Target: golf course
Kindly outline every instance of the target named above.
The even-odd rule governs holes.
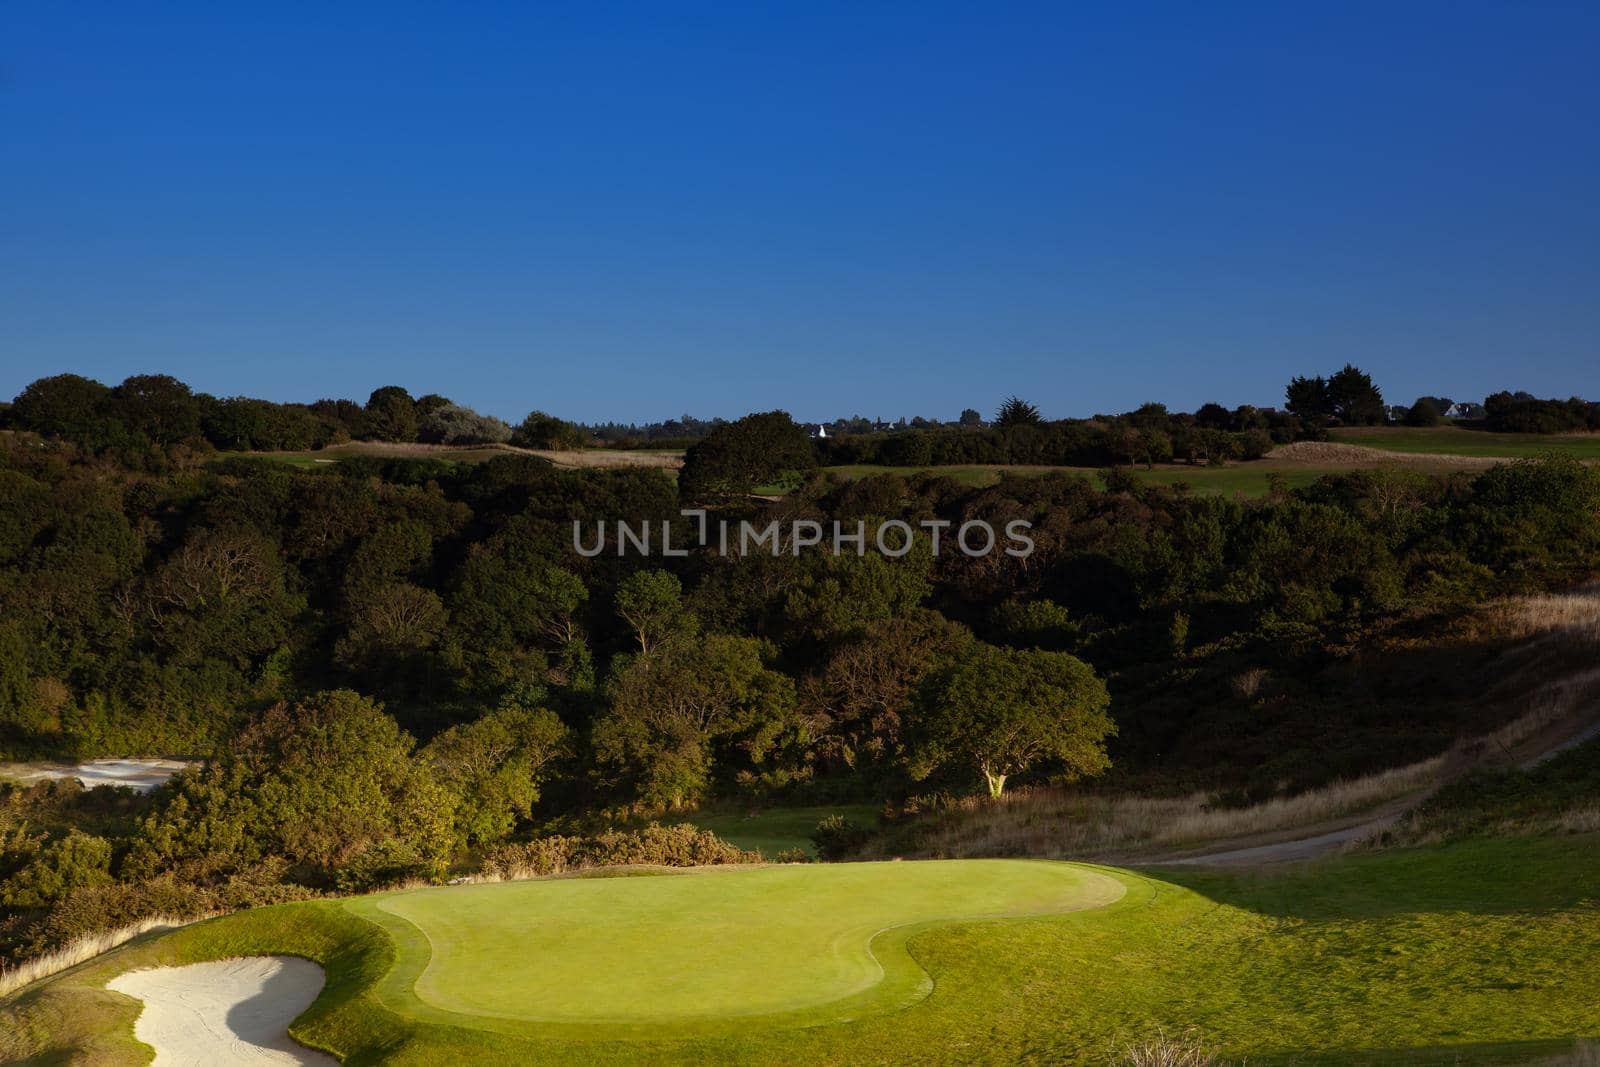
[[[1240,872],[1200,867],[1129,870],[1032,860],[926,861],[621,870],[589,877],[438,887],[252,909],[141,939],[33,986],[0,1008],[0,1056],[8,1061],[142,1063],[151,1056],[139,1033],[162,1033],[162,997],[123,975],[183,975],[187,965],[234,958],[301,957],[321,966],[327,984],[288,1030],[298,1043],[350,1063],[587,1062],[930,1063],[1118,1061],[1118,1051],[1158,1033],[1198,1033],[1230,1063],[1542,1063],[1573,1049],[1573,1036],[1599,1031],[1600,850],[1591,834],[1392,850]],[[278,976],[267,984],[296,1011],[316,993]],[[144,989],[143,1003],[106,987]],[[252,1011],[270,1006],[264,992],[248,1001]],[[227,1026],[247,1014],[228,1005]]]

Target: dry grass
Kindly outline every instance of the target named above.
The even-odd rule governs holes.
[[[638,467],[674,470],[682,469],[684,458],[682,453],[597,449],[554,451],[544,450],[513,449],[511,450],[545,458],[557,466],[584,469]]]
[[[1263,668],[1249,668],[1235,676],[1232,680],[1231,685],[1236,695],[1243,699],[1254,699],[1262,690],[1270,679],[1270,672]]]
[[[1019,790],[996,801],[977,797],[965,799],[940,817],[923,840],[930,854],[952,857],[1022,855],[1093,857],[1145,848],[1179,848],[1286,831],[1359,815],[1391,801],[1437,785],[1445,773],[1449,757],[1442,757],[1243,808],[1220,807],[1201,794],[1175,798],[1094,795],[1047,788]]]
[[[1590,650],[1600,648],[1600,587],[1591,585],[1567,594],[1517,597],[1502,603],[1500,614],[1512,637],[1524,638],[1554,636]]]
[[[1344,443],[1303,441],[1280,446],[1269,451],[1264,458],[1285,465],[1303,465],[1347,464],[1371,466],[1381,464],[1438,467],[1447,466],[1468,469],[1486,469],[1500,463],[1509,462],[1509,458],[1467,456],[1444,453],[1421,453],[1394,451]]]
[[[199,920],[157,916],[119,928],[79,939],[51,952],[31,958],[14,966],[0,966],[0,999],[24,986],[77,965],[122,945],[146,933],[177,928]]]
[[[1156,1037],[1126,1045],[1114,1051],[1112,1062],[1120,1067],[1221,1067],[1222,1061],[1208,1049],[1193,1029],[1174,1038],[1159,1030]]]

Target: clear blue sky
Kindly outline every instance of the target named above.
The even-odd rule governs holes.
[[[782,406],[800,417],[954,415],[1018,392],[1055,417],[1127,409],[1143,401],[1279,404],[1285,379],[1357,362],[1398,402],[1428,391],[1475,399],[1499,387],[1600,396],[1600,3],[894,4],[105,3],[11,0],[0,11],[0,396],[41,375],[71,370],[114,383],[131,372],[168,371],[209,392],[307,400],[399,384],[514,418],[537,406],[579,420],[730,414]]]

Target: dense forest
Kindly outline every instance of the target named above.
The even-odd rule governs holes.
[[[24,394],[0,445],[0,757],[182,754],[209,761],[144,799],[63,785],[0,789],[0,940],[15,952],[154,911],[196,911],[447,873],[560,833],[579,850],[645,847],[605,835],[640,820],[710,805],[848,798],[911,812],[947,796],[1057,779],[1213,791],[1253,799],[1438,752],[1452,737],[1460,664],[1402,660],[1383,677],[1349,671],[1351,649],[1395,626],[1440,619],[1495,594],[1568,585],[1600,570],[1600,471],[1557,456],[1447,478],[1362,471],[1250,502],[1150,487],[1112,470],[1103,489],[1069,474],[1013,478],[979,490],[930,474],[845,480],[818,472],[815,447],[783,412],[720,423],[691,449],[679,483],[655,469],[566,470],[521,453],[477,463],[356,457],[318,470],[204,451],[186,437],[191,410],[155,402],[139,422],[128,390],[77,390],[82,409]],[[778,549],[728,556],[706,545],[677,556],[575,551],[574,523],[667,523],[677,545],[695,545],[693,504],[727,520],[911,525],[920,532],[905,555]],[[1031,523],[1031,554],[934,552],[924,524]],[[973,435],[1019,449],[1051,430],[1026,418]],[[778,479],[795,489],[777,502],[749,498],[748,486]]]

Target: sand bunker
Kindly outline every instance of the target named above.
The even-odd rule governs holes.
[[[28,763],[0,763],[0,778],[30,783],[54,779],[77,778],[86,789],[104,785],[129,787],[136,792],[148,792],[187,767],[198,765],[198,761],[166,759],[92,759],[77,764],[44,762]]]
[[[298,957],[260,956],[129,972],[110,981],[107,988],[139,999],[145,1004],[135,1025],[135,1037],[156,1049],[155,1067],[235,1065],[261,1067],[269,1065],[336,1065],[338,1061],[325,1053],[301,1047],[288,1036],[287,1026],[313,1002],[325,983],[321,967]]]

